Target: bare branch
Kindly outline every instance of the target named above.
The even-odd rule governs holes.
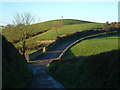
[[[33,23],[35,19],[30,13],[17,13],[14,18],[13,22],[16,26],[23,25],[29,25]]]
[[[25,56],[25,54],[28,47],[27,47],[27,40],[26,40],[28,33],[30,30],[28,29],[28,27],[25,27],[26,25],[29,25],[32,24],[34,21],[35,20],[35,17],[32,16],[30,13],[17,13],[14,18],[13,22],[15,26],[19,26],[19,33],[16,34],[19,35],[21,37],[21,46],[22,46],[22,51],[21,51],[24,57]],[[30,27],[29,27],[30,28]],[[18,30],[17,31],[18,31]]]

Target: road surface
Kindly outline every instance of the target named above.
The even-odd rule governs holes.
[[[43,56],[39,57],[38,60],[42,60],[49,59],[57,58],[63,51],[65,48],[74,42],[75,42],[75,40],[73,41],[67,42],[63,44],[58,47],[55,48],[49,52],[43,54]]]
[[[33,63],[29,64],[29,68],[32,70],[33,74],[34,75],[33,80],[29,87],[28,86],[29,89],[34,88],[64,88],[65,90],[65,87],[59,82],[47,74],[45,70],[45,65],[50,61],[46,60],[45,60],[43,65],[43,61],[41,64],[41,62]]]
[[[65,87],[53,78],[48,75],[45,70],[46,65],[49,63],[50,63],[50,59],[53,59],[58,57],[62,52],[65,48],[77,40],[72,40],[74,41],[67,42],[55,48],[49,52],[48,52],[44,54],[40,57],[34,62],[28,64],[29,67],[32,71],[34,75],[33,81],[32,82],[29,88],[64,88],[65,90]],[[98,34],[92,35],[88,37],[83,38],[83,39],[82,38],[79,40],[82,40],[86,39],[99,36],[104,35],[106,35],[106,33],[101,33],[103,34]]]
[[[58,47],[55,48],[51,51],[46,53],[35,61],[36,62],[28,63],[28,66],[31,70],[33,74],[34,75],[33,80],[29,87],[27,88],[64,88],[65,90],[65,87],[59,82],[47,74],[45,69],[46,65],[50,63],[50,59],[57,58],[67,46],[74,42],[75,41],[69,41],[71,42],[67,42]]]

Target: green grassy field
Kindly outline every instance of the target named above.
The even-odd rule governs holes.
[[[80,42],[77,44],[73,46],[68,50],[67,51],[63,57],[61,58],[72,58],[80,56],[88,56],[98,54],[102,52],[104,52],[109,51],[114,49],[118,49],[118,40],[120,40],[120,35],[119,37],[116,35],[107,35],[109,36],[105,35],[107,36],[96,38],[84,40],[81,42]]]
[[[34,35],[41,32],[48,30],[51,30],[53,27],[53,22],[58,21],[62,21],[60,20],[50,20],[52,21],[48,21],[44,22],[31,25],[24,27],[19,27],[7,28],[2,30],[2,33],[7,39],[8,40],[11,42],[15,42],[13,41],[21,39],[21,35],[17,34],[20,33],[21,33],[21,31],[24,32],[22,31],[26,31],[28,35],[28,37],[32,35]],[[64,26],[65,25],[80,24],[87,23],[91,23],[93,22],[80,20],[70,19],[63,19]],[[23,28],[23,30],[20,29]]]
[[[59,36],[61,36],[73,33],[84,30],[87,30],[101,28],[103,24],[104,23],[89,23],[85,24],[81,24],[71,25],[66,25],[60,28],[58,31]],[[56,30],[54,29],[52,29],[46,32],[41,34],[34,37],[35,38],[38,40],[51,40],[55,39],[56,35]]]
[[[53,23],[56,21],[62,21],[60,20],[50,20],[52,21],[48,21],[40,23],[35,24],[28,26],[25,27],[21,30],[22,27],[16,27],[4,29],[2,30],[2,34],[6,37],[8,41],[12,42],[17,49],[21,47],[22,45],[22,43],[21,42],[15,43],[13,42],[17,41],[21,41],[20,40],[22,36],[22,32],[26,31],[29,38],[27,39],[26,40],[26,47],[30,47],[32,48],[40,46],[42,47],[38,49],[41,49],[51,43],[47,42],[49,43],[38,43],[35,41],[42,40],[54,40],[57,35],[56,29],[54,28]],[[85,30],[87,30],[101,28],[102,28],[102,27],[104,23],[96,23],[88,21],[79,20],[71,19],[63,19],[64,26],[60,27],[58,30],[58,34],[59,36],[63,36],[69,34]],[[31,52],[36,51],[36,49],[32,50],[28,52]],[[35,35],[33,36],[31,38],[31,35]],[[44,33],[39,33],[42,32]],[[45,31],[47,32],[44,32]]]
[[[103,24],[101,23],[91,23],[87,24],[84,24],[70,25],[63,26],[63,27],[59,29],[59,35],[61,36],[66,35],[72,33],[78,32],[79,31],[93,29],[102,27]],[[35,36],[28,39],[26,39],[28,43],[30,43],[34,42],[38,40],[54,40],[56,36],[56,30],[52,29],[53,30],[50,30],[41,34]]]
[[[87,23],[85,24],[81,24],[69,25],[65,25],[59,29],[59,36],[63,36],[69,34],[74,33],[79,31],[88,30],[92,29],[101,28],[103,24],[101,23]],[[54,40],[56,36],[56,30],[54,29],[52,29],[48,31],[41,34],[35,36],[28,39],[26,39],[27,45],[28,46],[32,46],[34,43],[34,46],[42,45],[43,47],[51,43],[47,42],[49,43],[38,43],[35,41],[42,40]],[[19,42],[15,44],[15,46],[16,48],[21,46],[21,42]]]

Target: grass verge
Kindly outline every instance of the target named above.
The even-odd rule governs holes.
[[[98,54],[102,52],[110,51],[111,50],[120,48],[118,46],[118,40],[120,39],[120,35],[119,37],[118,34],[113,34],[111,35],[101,36],[96,38],[88,39],[82,41],[74,45],[70,48],[69,48],[65,54],[64,54],[62,58],[74,58],[80,56],[88,56]]]
[[[91,56],[75,58],[74,59],[70,59],[58,61],[54,61],[45,68],[47,68],[47,72],[51,75],[58,80],[68,88],[120,88],[120,83],[118,79],[119,77],[119,71],[120,73],[119,66],[120,64],[117,62],[119,62],[119,58],[118,53],[120,53],[120,50],[114,50],[112,51],[106,52],[99,54]]]

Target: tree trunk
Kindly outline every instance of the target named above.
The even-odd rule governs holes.
[[[25,52],[26,50],[25,43],[27,42],[23,41],[22,49],[22,53],[24,57],[25,56]]]

